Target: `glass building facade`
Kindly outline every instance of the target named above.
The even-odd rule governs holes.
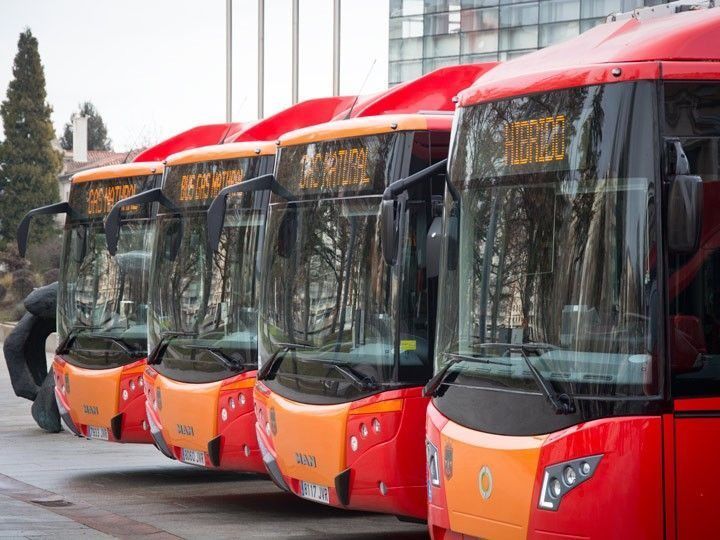
[[[518,0],[389,0],[389,84],[396,84],[419,76],[442,66],[473,62],[504,60],[571,38],[605,20],[610,13],[664,3],[669,0],[542,0],[538,1]]]

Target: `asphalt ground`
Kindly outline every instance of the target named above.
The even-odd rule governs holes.
[[[30,402],[13,395],[5,362],[0,353],[0,538],[251,538],[340,539],[344,540],[392,538],[411,540],[427,538],[425,526],[400,522],[393,516],[341,510],[306,501],[283,492],[263,476],[212,471],[171,461],[149,445],[124,445],[79,439],[67,431],[51,435],[37,427],[30,414]]]

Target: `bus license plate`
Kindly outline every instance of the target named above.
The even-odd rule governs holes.
[[[301,481],[301,497],[329,505],[329,488],[303,481]]]
[[[205,466],[205,456],[204,452],[188,449],[182,448],[182,459],[185,463],[197,465],[201,466]]]
[[[109,437],[108,429],[102,427],[88,426],[88,438],[101,440],[108,441]]]

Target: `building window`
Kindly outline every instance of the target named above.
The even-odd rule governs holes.
[[[538,47],[538,26],[526,26],[524,27],[505,28],[500,31],[499,40],[499,48],[502,50],[527,49],[533,48],[534,49]]]
[[[538,5],[535,1],[534,3],[518,5],[509,5],[501,6],[500,11],[500,28],[534,25],[538,23]]]
[[[459,55],[459,34],[455,33],[456,34],[449,34],[429,36],[425,37],[425,47],[423,57],[437,57],[444,56]]]
[[[544,47],[566,40],[578,35],[580,31],[579,21],[562,22],[551,24],[544,24],[539,26],[539,46]]]
[[[416,37],[423,37],[423,20],[422,16],[411,16],[413,17],[391,18],[389,22],[389,39]]]
[[[424,31],[425,35],[431,35],[452,33],[460,31],[460,12],[447,12],[437,14],[425,15],[424,20],[425,27]]]
[[[461,54],[465,55],[470,54],[479,54],[495,52],[498,50],[498,30],[492,30],[490,31],[485,31],[465,33],[461,33]]]
[[[580,0],[548,0],[540,3],[539,8],[539,19],[540,23],[551,23],[574,20],[577,21],[580,17]]]
[[[485,9],[463,10],[461,13],[461,32],[471,31],[497,29],[499,25],[499,12],[497,8],[491,8],[489,9]]]
[[[414,59],[419,59],[423,57],[423,38],[416,38],[396,39],[390,40],[389,55],[389,61],[405,60]]]

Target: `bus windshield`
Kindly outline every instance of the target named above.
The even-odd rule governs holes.
[[[326,142],[283,149],[278,160],[277,179],[298,197],[291,202],[280,201],[271,203],[264,263],[265,275],[259,322],[263,362],[273,357],[277,364],[272,383],[281,386],[287,395],[302,399],[310,394],[321,400],[351,399],[397,384],[405,369],[420,371],[428,355],[426,315],[426,293],[422,288],[408,292],[406,306],[400,306],[392,268],[384,263],[381,252],[379,218],[381,194],[387,184],[398,133]],[[424,282],[414,262],[421,258],[417,251],[416,232],[425,226],[425,203],[419,200],[417,209],[408,210],[403,268],[407,270],[413,285]],[[425,323],[422,330],[408,323],[412,319]],[[405,317],[405,307],[415,317]]]
[[[144,356],[146,352],[146,324],[149,264],[152,241],[152,228],[148,219],[124,221],[120,234],[117,253],[114,257],[108,253],[102,221],[73,222],[65,232],[62,259],[62,272],[59,283],[58,328],[60,342],[73,339],[65,356],[69,362],[88,368],[108,368],[125,364]]]
[[[156,368],[158,372],[174,380],[196,383],[218,381],[257,367],[257,306],[258,254],[264,228],[266,194],[262,192],[229,196],[224,226],[217,252],[210,252],[206,244],[207,206],[220,189],[257,173],[252,159],[239,163],[235,160],[218,164],[196,164],[194,168],[203,167],[202,171],[189,171],[185,165],[168,170],[163,190],[179,207],[179,212],[165,211],[158,216],[157,239],[152,266],[150,333],[150,348],[167,345]]]
[[[645,399],[659,392],[655,337],[658,325],[657,256],[655,231],[656,147],[655,85],[649,81],[577,88],[461,108],[450,176],[460,195],[456,202],[448,193],[445,210],[445,237],[439,296],[436,371],[450,364],[445,380],[448,393],[452,386],[491,388],[497,391],[539,393],[538,377],[533,375],[531,366],[559,392],[581,399]]]

